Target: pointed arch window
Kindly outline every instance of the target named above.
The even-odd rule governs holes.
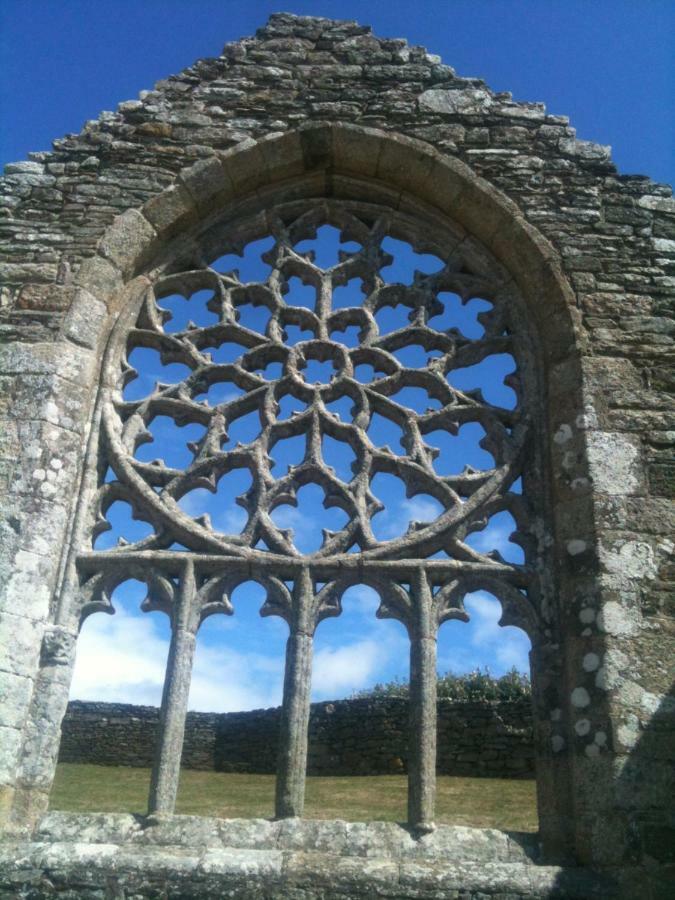
[[[276,802],[278,817],[302,815],[314,628],[324,617],[340,615],[342,593],[357,582],[372,586],[380,594],[379,616],[400,619],[408,630],[411,649],[411,737],[409,775],[409,823],[420,830],[433,828],[436,722],[436,634],[443,620],[466,617],[463,595],[483,589],[501,599],[504,624],[518,624],[532,635],[538,630],[543,552],[535,525],[543,491],[537,480],[537,352],[524,322],[524,305],[511,276],[478,244],[447,222],[429,221],[373,203],[319,199],[284,203],[232,225],[211,227],[192,248],[156,272],[131,325],[122,317],[112,337],[102,392],[100,430],[95,449],[98,480],[91,495],[89,545],[78,552],[84,614],[111,607],[110,596],[117,583],[134,576],[149,586],[145,609],[162,609],[171,617],[172,635],[162,706],[159,746],[151,787],[150,812],[174,810],[195,635],[207,615],[234,613],[229,597],[238,584],[254,578],[268,591],[261,614],[282,616],[289,625]],[[284,511],[295,508],[310,487],[322,497],[326,526],[305,542]],[[385,526],[388,496],[376,487],[383,478],[394,479],[413,504],[417,517]],[[506,538],[519,553],[484,547],[475,538],[492,519],[506,514],[516,530]],[[126,504],[131,517],[144,525],[115,544],[103,541],[113,504]],[[445,459],[446,445],[454,440],[466,457],[463,467]]]

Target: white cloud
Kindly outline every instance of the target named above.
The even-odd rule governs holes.
[[[362,615],[370,618],[375,616],[376,611],[380,604],[380,595],[372,588],[363,584],[357,584],[345,591],[342,598],[343,607],[347,612],[351,609],[355,609]]]
[[[496,655],[498,660],[505,669],[509,670],[514,667],[520,671],[529,673],[529,641],[525,635],[517,630],[510,631],[508,629],[501,629],[504,633],[501,637],[499,645],[495,649]]]
[[[412,498],[408,498],[397,504],[387,503],[384,510],[378,514],[379,534],[381,540],[388,540],[399,536],[405,533],[410,521],[430,522],[437,518],[442,512],[441,504],[432,498],[421,496],[417,496]]]
[[[160,704],[168,647],[168,638],[163,637],[154,616],[146,614],[132,615],[121,606],[114,616],[94,615],[86,622],[78,641],[77,656],[70,697],[74,699],[156,705]],[[222,645],[217,648],[198,641],[195,657],[189,704],[190,708],[206,711],[233,711],[279,705],[283,675],[283,659],[260,653],[242,653]]]
[[[210,517],[213,528],[221,533],[238,535],[243,531],[247,521],[247,515],[244,509],[235,504],[235,496],[225,499],[221,492],[213,493],[204,488],[198,488],[189,492],[180,499],[179,506],[188,516],[197,517],[207,512]]]
[[[162,639],[151,615],[133,616],[121,609],[112,616],[95,614],[86,621],[78,641],[76,661],[71,689],[71,699],[110,701],[157,705],[160,701],[168,646],[168,642]]]
[[[431,521],[438,517],[442,511],[442,507],[440,503],[432,498],[417,496],[406,500],[402,505],[401,511],[411,520],[420,521]]]
[[[71,691],[71,699],[123,702],[156,706],[160,704],[168,647],[168,637],[163,636],[153,615],[128,613],[122,606],[113,616],[94,615],[85,624],[78,643],[77,658]],[[242,652],[229,648],[225,642],[215,644],[202,641],[197,644],[192,677],[189,704],[190,709],[219,712],[235,711],[280,705],[282,696],[284,660],[280,655],[271,656],[263,652]],[[405,638],[388,637],[385,641],[377,634],[352,643],[320,648],[315,654],[313,672],[313,696],[334,699],[371,684],[385,666],[400,655]]]
[[[241,534],[245,527],[248,519],[246,511],[242,508],[234,505],[231,509],[218,510],[220,511],[211,514],[211,519],[213,528],[222,533],[236,535]]]
[[[519,545],[509,540],[510,535],[516,530],[516,524],[510,514],[502,512],[491,519],[483,530],[474,532],[467,536],[466,542],[475,550],[484,554],[494,550],[498,551],[505,560],[518,563],[523,561],[523,552]]]
[[[508,538],[513,529],[506,526],[496,527],[488,524],[484,530],[473,532],[470,536],[470,545],[476,550],[482,553],[486,553],[492,550],[497,550],[503,554],[511,545]]]
[[[321,546],[322,538],[321,531],[323,527],[336,531],[343,527],[347,521],[347,517],[343,510],[332,508],[326,510],[320,507],[309,513],[302,509],[302,500],[300,508],[287,505],[282,505],[273,511],[271,517],[275,525],[281,529],[293,529],[292,541],[297,548],[304,552],[311,552]]]
[[[365,686],[372,681],[378,669],[386,662],[389,655],[387,646],[370,638],[350,645],[331,648],[323,648],[317,652],[314,659],[313,680],[313,692],[318,696],[333,699]]]
[[[189,704],[190,708],[204,711],[225,712],[276,706],[281,704],[284,662],[283,658],[256,653],[241,653],[225,647],[209,647],[199,643],[195,657]]]
[[[485,592],[476,592],[466,596],[465,604],[470,616],[470,623],[450,622],[442,626],[439,635],[439,668],[441,672],[449,671],[460,673],[487,666],[493,674],[500,675],[514,667],[521,672],[529,672],[529,656],[530,642],[525,632],[515,627],[497,625],[501,614],[501,606],[498,600]]]

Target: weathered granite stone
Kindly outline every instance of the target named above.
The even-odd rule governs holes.
[[[130,816],[75,817],[71,814],[49,814],[32,842],[9,842],[0,848],[0,896],[10,897],[13,890],[21,890],[23,897],[48,898],[56,888],[64,896],[109,897],[113,888],[122,896],[159,897],[165,895],[219,897],[225,884],[228,897],[323,897],[327,898],[378,896],[393,898],[457,898],[479,900],[489,895],[497,900],[563,898],[570,900],[629,900],[636,886],[637,870],[599,872],[589,869],[536,865],[519,851],[519,842],[527,843],[525,835],[508,836],[516,852],[508,857],[499,851],[506,837],[503,833],[441,827],[436,835],[421,839],[437,842],[436,853],[421,856],[414,851],[417,842],[397,825],[386,823],[362,824],[362,845],[338,839],[351,836],[349,823],[286,821],[280,831],[277,822],[266,841],[242,842],[238,822],[223,823],[220,844],[202,843],[202,831],[193,831],[185,820],[179,844],[157,841],[152,833],[163,825],[148,825],[140,830]]]

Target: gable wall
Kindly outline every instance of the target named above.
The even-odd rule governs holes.
[[[58,574],[53,547],[72,513],[74,479],[82,455],[100,350],[90,333],[107,312],[98,299],[82,300],[80,283],[108,285],[117,275],[94,255],[99,239],[118,214],[138,207],[171,185],[188,165],[254,140],[293,129],[309,121],[355,124],[417,139],[462,162],[504,194],[554,247],[573,293],[571,309],[585,380],[582,404],[570,386],[566,426],[554,436],[553,467],[572,520],[576,503],[580,519],[576,544],[560,548],[561,564],[575,576],[576,591],[565,599],[566,628],[580,640],[600,638],[607,651],[596,664],[580,644],[578,680],[568,687],[601,694],[611,723],[576,736],[579,769],[589,768],[587,784],[599,783],[597,756],[609,745],[628,774],[619,788],[628,811],[642,804],[634,788],[642,770],[625,763],[641,744],[655,741],[648,818],[661,828],[665,775],[661,740],[649,728],[670,685],[673,572],[668,560],[672,545],[673,424],[668,412],[666,353],[673,337],[668,315],[675,285],[675,207],[668,187],[617,174],[606,148],[578,140],[564,117],[547,116],[542,105],[517,103],[474,79],[463,79],[426,52],[395,40],[379,40],[359,25],[279,15],[254,37],[226,47],[218,59],[204,60],[85,126],[83,133],[55,142],[54,152],[8,166],[2,184],[0,329],[0,484],[5,494],[1,521],[0,601],[6,640],[2,777],[12,785],[40,652],[57,673],[65,639],[56,630],[43,638]],[[590,489],[593,496],[593,522],[585,519]],[[598,824],[594,798],[589,797],[589,816]],[[566,405],[564,381],[555,403]],[[495,236],[508,249],[509,234]],[[610,743],[593,744],[599,733]]]

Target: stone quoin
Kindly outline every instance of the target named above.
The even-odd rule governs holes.
[[[378,37],[357,23],[277,14],[257,33],[188,68],[25,161],[8,165],[1,183],[0,394],[0,897],[281,897],[502,898],[671,896],[673,868],[673,506],[672,302],[675,291],[675,203],[667,186],[617,172],[606,147],[579,140],[565,118],[461,76],[421,48]],[[309,821],[302,818],[314,628],[323,617],[340,615],[342,593],[354,584],[368,584],[381,595],[378,615],[402,620],[411,639],[409,819],[406,825]],[[522,626],[531,638],[534,746],[540,830],[536,839],[497,831],[434,825],[437,629],[448,618],[466,619],[463,596],[483,588],[502,602],[502,623]],[[230,593],[251,578],[268,591],[262,614],[284,617],[289,630],[277,769],[276,821],[211,820],[173,815],[196,633],[206,616],[233,613]],[[172,634],[147,817],[47,813],[80,626],[88,615],[112,610],[111,592],[130,576],[147,584],[146,609],[168,613]],[[312,482],[348,519],[314,554],[302,554],[269,514]],[[377,541],[369,523],[379,507],[369,482],[379,471],[396,475],[411,493],[431,493],[444,511],[393,540]],[[251,471],[253,487],[240,499],[247,525],[234,537],[184,513],[177,501],[190,490],[216,482],[235,467]],[[438,477],[425,435],[436,428],[455,433],[464,422],[480,422],[495,467]],[[514,356],[517,405],[507,410],[449,386],[446,374],[500,352]],[[133,454],[159,413],[207,429],[184,470],[138,461]],[[190,370],[182,381],[128,402],[121,390],[134,374],[126,357],[139,346]],[[433,327],[441,291],[489,300],[480,338]],[[523,564],[472,550],[465,538],[504,509],[515,518]],[[161,297],[211,290],[215,324],[168,334]],[[386,282],[387,236],[442,259],[442,269],[405,285]],[[125,501],[151,528],[147,539],[105,550],[91,550],[112,502]],[[267,236],[268,279],[251,285],[211,264]],[[356,246],[328,270],[294,248],[326,223]],[[271,476],[269,450],[291,434],[306,437],[305,459],[281,478]],[[375,411],[401,427],[403,454],[371,444],[366,427]],[[323,435],[350,445],[354,478],[343,482],[321,457]],[[248,444],[226,448],[228,425],[255,408],[260,411],[260,434]],[[219,381],[237,385],[240,397],[211,407],[193,399]],[[404,387],[423,388],[436,405],[420,414],[395,399]],[[239,306],[265,306],[271,318],[264,333],[242,325]],[[315,289],[313,308],[295,306],[286,289],[292,276]],[[360,302],[341,308],[336,291],[354,277],[361,282]],[[407,318],[395,331],[380,330],[377,312],[401,307]],[[425,367],[403,365],[396,353],[415,344],[430,354]],[[208,350],[233,340],[243,348],[237,360],[220,364]],[[288,421],[280,417],[278,400],[291,393],[306,409]],[[311,362],[331,363],[331,377],[321,384],[304,377]],[[348,422],[327,409],[340,396],[353,402]],[[334,334],[358,325],[357,346],[347,347]],[[295,345],[285,339],[291,325],[312,335]],[[354,374],[365,363],[375,374],[364,384]],[[271,361],[281,368],[273,379],[262,374]]]

